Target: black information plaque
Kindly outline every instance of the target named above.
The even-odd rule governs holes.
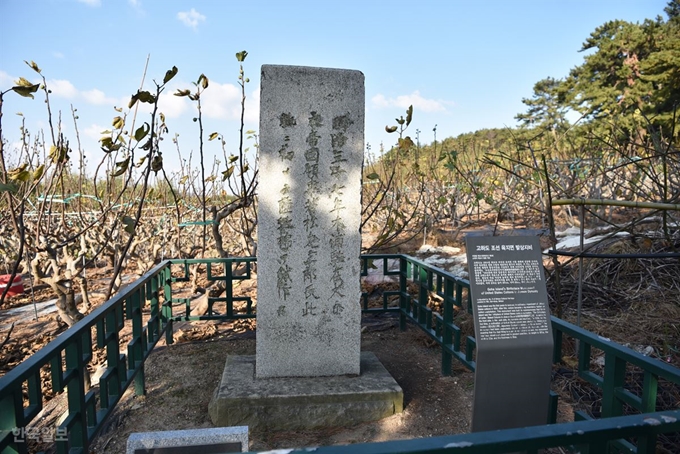
[[[529,236],[513,237],[509,236],[499,237],[467,236],[466,241],[477,348],[474,399],[471,431],[475,432],[546,424],[548,419],[553,340],[539,238]]]

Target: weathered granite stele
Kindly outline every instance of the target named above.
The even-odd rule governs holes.
[[[263,66],[261,84],[260,135],[260,171],[258,229],[258,284],[256,374],[258,378],[271,377],[359,374],[360,332],[361,313],[359,272],[361,205],[361,177],[364,135],[364,76],[358,71],[288,66]]]
[[[361,352],[360,262],[361,176],[363,159],[365,95],[363,74],[358,71],[304,67],[264,65],[261,76],[259,205],[258,210],[258,282],[256,356],[228,357],[221,381],[209,405],[209,412],[214,425],[247,425],[252,429],[271,430],[342,426],[381,419],[403,410],[403,393],[401,388],[371,352]]]

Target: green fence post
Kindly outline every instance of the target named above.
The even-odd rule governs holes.
[[[172,280],[171,267],[169,264],[163,274],[164,298],[164,302],[162,314],[163,314],[163,323],[165,324],[166,334],[166,344],[171,345],[174,341],[173,337],[172,306]]]
[[[232,261],[230,260],[224,263],[226,280],[225,285],[226,295],[227,303],[226,301],[227,309],[227,316],[232,319],[234,315],[233,306],[233,278]]]
[[[20,429],[25,425],[23,417],[24,410],[23,405],[23,400],[21,386],[6,394],[0,402],[0,426],[0,430],[11,433],[14,428]],[[25,442],[17,442],[13,444],[13,449],[11,442],[9,446],[4,448],[3,452],[24,454],[28,452]]]
[[[625,381],[626,361],[618,357],[612,352],[605,352],[605,361],[604,380],[602,388],[602,417],[622,416],[623,402],[616,397],[616,390],[624,385]]]
[[[448,277],[444,279],[444,302],[443,317],[442,340],[442,375],[447,376],[451,375],[452,360],[452,356],[447,347],[451,346],[453,335],[450,327],[453,322],[453,289],[455,282]]]
[[[553,325],[552,323],[554,345],[553,352],[553,362],[554,364],[562,362],[562,341],[563,337],[562,335],[562,331],[557,328],[554,323]]]
[[[407,277],[408,268],[406,258],[402,255],[399,256],[400,266],[400,272],[399,276],[400,282],[400,316],[399,323],[401,332],[406,330],[406,312],[408,309]]]
[[[427,323],[426,314],[426,310],[428,299],[428,272],[423,266],[419,265],[418,268],[418,282],[419,286],[418,299],[418,323],[422,326],[428,329],[430,328]]]
[[[152,277],[149,283],[149,294],[150,298],[149,302],[150,306],[150,318],[147,327],[148,344],[151,345],[157,341],[160,330],[159,301],[159,276],[163,275],[162,269],[159,273]]]
[[[129,315],[132,320],[132,338],[131,345],[128,352],[128,369],[133,370],[138,369],[134,379],[135,383],[135,394],[140,396],[145,394],[144,357],[144,349],[141,306],[142,304],[141,288],[130,295],[126,303],[130,306]]]
[[[88,436],[86,419],[84,377],[84,365],[82,361],[82,352],[81,339],[75,338],[66,348],[66,374],[68,378],[67,387],[68,415],[67,419],[63,424],[69,428],[70,451],[76,448],[86,449],[88,445]]]
[[[119,341],[117,317],[117,312],[114,308],[106,315],[105,328],[105,334],[107,357],[107,369],[112,370],[111,377],[114,386],[112,387],[107,374],[105,373],[100,380],[100,406],[103,408],[109,408],[110,396],[119,397],[122,385],[120,370],[123,366],[120,362]]]
[[[656,434],[648,434],[650,435],[640,436],[637,441],[637,454],[654,454],[657,452],[656,447],[657,438]]]
[[[642,407],[640,410],[644,413],[650,412],[654,412],[656,408],[657,395],[658,385],[658,377],[651,372],[645,371],[644,374],[643,386],[643,390],[641,398]]]

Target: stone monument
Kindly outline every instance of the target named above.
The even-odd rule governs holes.
[[[363,160],[365,95],[363,74],[359,71],[308,67],[264,65],[261,74],[260,141],[260,169],[258,191],[258,282],[256,356],[228,356],[223,376],[208,409],[213,423],[220,426],[247,425],[252,430],[298,429],[348,425],[380,419],[403,410],[403,393],[401,388],[371,352],[361,352],[360,262],[361,178]]]
[[[364,75],[358,71],[286,66],[262,66],[260,125],[260,170],[258,232],[257,377],[360,374],[360,324],[361,320],[359,271],[361,207],[361,186],[364,138]]]

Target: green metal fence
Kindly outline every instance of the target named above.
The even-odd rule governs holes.
[[[299,454],[312,452],[316,454],[413,454],[417,453],[438,454],[497,454],[525,452],[530,453],[537,453],[544,449],[566,447],[572,452],[583,454],[604,454],[608,452],[606,446],[607,440],[623,437],[655,437],[661,434],[680,431],[680,410],[639,415],[608,418],[596,420],[486,432],[405,440],[337,446],[281,450],[287,454]]]
[[[239,292],[239,286],[251,278],[256,258],[244,258],[164,261],[0,379],[0,453],[29,453],[29,446],[22,438],[22,430],[34,425],[47,400],[43,394],[41,371],[49,370],[48,384],[54,393],[68,391],[68,415],[54,431],[57,453],[84,453],[127,388],[133,381],[136,394],[144,394],[144,361],[164,332],[168,343],[172,343],[172,322],[196,320],[231,320],[256,317],[256,309],[250,297]],[[653,453],[659,434],[678,433],[678,409],[659,409],[658,401],[659,389],[670,386],[680,390],[680,370],[631,350],[559,319],[551,318],[555,340],[554,361],[559,362],[573,348],[578,360],[577,375],[601,391],[601,419],[596,419],[584,412],[577,412],[577,422],[484,433],[317,449],[318,453],[351,452],[375,453],[426,452],[494,453],[527,451],[556,446],[575,447],[581,452],[599,453],[612,452]],[[450,375],[453,359],[474,371],[475,338],[465,334],[460,322],[468,320],[472,311],[467,281],[403,254],[361,256],[361,276],[367,276],[377,268],[388,280],[378,302],[366,291],[360,303],[364,312],[399,312],[401,329],[410,320],[441,346],[443,375]],[[207,296],[207,312],[199,317],[190,314],[197,299],[187,294],[185,283],[190,280],[191,267],[204,267],[208,282],[227,287],[224,296]],[[105,358],[106,366],[97,386],[88,389],[87,365]],[[590,365],[596,351],[605,356],[602,371]],[[641,376],[642,386],[636,386],[630,379],[631,372]],[[553,421],[557,406],[557,394],[553,393]]]
[[[144,362],[167,326],[161,302],[171,296],[169,261],[165,262],[143,276],[119,294],[94,311],[29,358],[0,378],[0,449],[2,453],[29,452],[26,431],[35,423],[46,401],[41,384],[41,371],[49,370],[49,384],[54,394],[67,390],[68,416],[53,432],[57,453],[70,453],[86,452],[91,441],[126,389],[133,381],[136,394],[144,394]],[[106,357],[106,369],[101,377],[97,388],[85,389],[90,377],[86,366],[93,360],[93,348]],[[121,332],[130,337],[126,352],[121,352]],[[142,309],[148,304],[148,316],[142,317]]]

